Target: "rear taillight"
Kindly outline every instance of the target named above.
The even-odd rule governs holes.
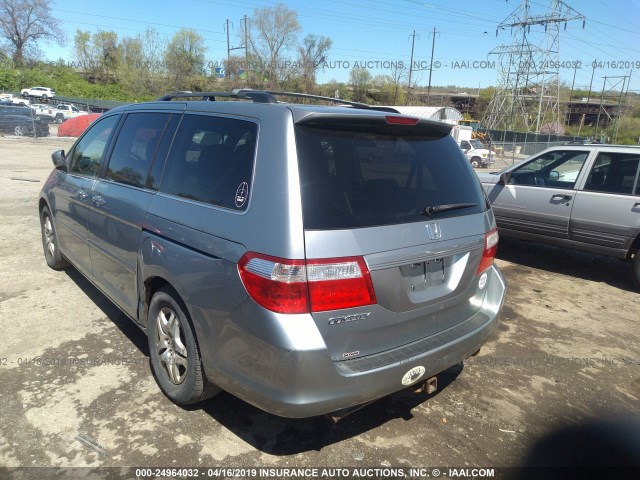
[[[483,253],[482,258],[476,272],[476,275],[479,275],[493,265],[497,250],[498,242],[499,239],[498,230],[495,228],[489,232],[485,235],[484,244],[484,249]]]
[[[258,304],[272,311],[291,314],[326,311],[362,306],[375,303],[376,299],[369,271],[363,257],[350,257],[315,260],[289,260],[249,252],[244,255],[238,263],[239,274],[248,293]]]
[[[333,259],[313,260],[307,260],[307,273],[309,285],[309,293],[311,304],[311,311],[316,312],[356,307],[377,303],[370,274],[363,257],[347,257]]]

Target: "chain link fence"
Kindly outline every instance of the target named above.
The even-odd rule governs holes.
[[[562,135],[542,134],[486,129],[479,128],[477,131],[479,137],[488,147],[496,152],[496,166],[501,167],[508,166],[528,157],[538,153],[550,147],[575,143],[584,143],[587,139],[582,137]]]
[[[26,105],[13,104],[6,102],[0,106],[0,135],[39,138],[57,134],[57,128],[50,124],[57,120],[55,113],[42,114],[35,108],[31,108],[30,103]],[[125,102],[106,100],[56,96],[52,99],[49,99],[45,105],[41,105],[45,110],[49,109],[55,111],[56,107],[64,104],[73,105],[79,109],[89,113],[102,113],[118,106],[125,105]],[[67,117],[60,117],[59,123]],[[24,103],[28,103],[26,98]]]
[[[36,138],[41,137],[45,137],[49,135],[49,122],[40,118],[33,109],[29,107],[19,106],[0,106],[0,135],[10,135],[31,137]]]

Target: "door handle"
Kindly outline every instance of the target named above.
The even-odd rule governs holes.
[[[98,208],[106,204],[106,202],[103,197],[98,195],[99,196],[96,196],[92,197],[92,201],[94,205]]]
[[[570,200],[572,197],[571,195],[561,194],[554,194],[553,196],[552,194],[552,199]]]
[[[87,198],[88,195],[84,190],[80,190],[76,192],[76,195],[75,195],[78,200],[83,200]]]

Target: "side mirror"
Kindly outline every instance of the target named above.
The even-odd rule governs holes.
[[[503,172],[500,176],[498,183],[500,185],[504,186],[508,184],[511,177],[511,172]]]
[[[549,173],[549,180],[553,180],[555,181],[559,180],[560,176],[560,172],[554,170]]]
[[[52,153],[52,161],[54,165],[55,168],[60,170],[65,171],[67,170],[65,158],[65,154],[64,150],[59,150]]]

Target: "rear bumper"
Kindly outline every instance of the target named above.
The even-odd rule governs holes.
[[[488,280],[481,296],[473,297],[470,301],[478,301],[476,313],[469,318],[444,331],[393,350],[345,361],[333,361],[319,336],[308,330],[316,327],[312,320],[303,315],[261,322],[259,308],[249,300],[221,325],[220,335],[210,342],[200,340],[202,357],[207,377],[222,388],[265,411],[284,417],[307,417],[329,413],[375,400],[435,375],[466,359],[480,348],[496,332],[499,322],[499,313],[504,300],[506,285],[504,277],[494,265],[487,271]],[[423,367],[424,373],[409,384],[402,382],[407,373],[416,367]],[[267,324],[269,332],[262,330]]]

